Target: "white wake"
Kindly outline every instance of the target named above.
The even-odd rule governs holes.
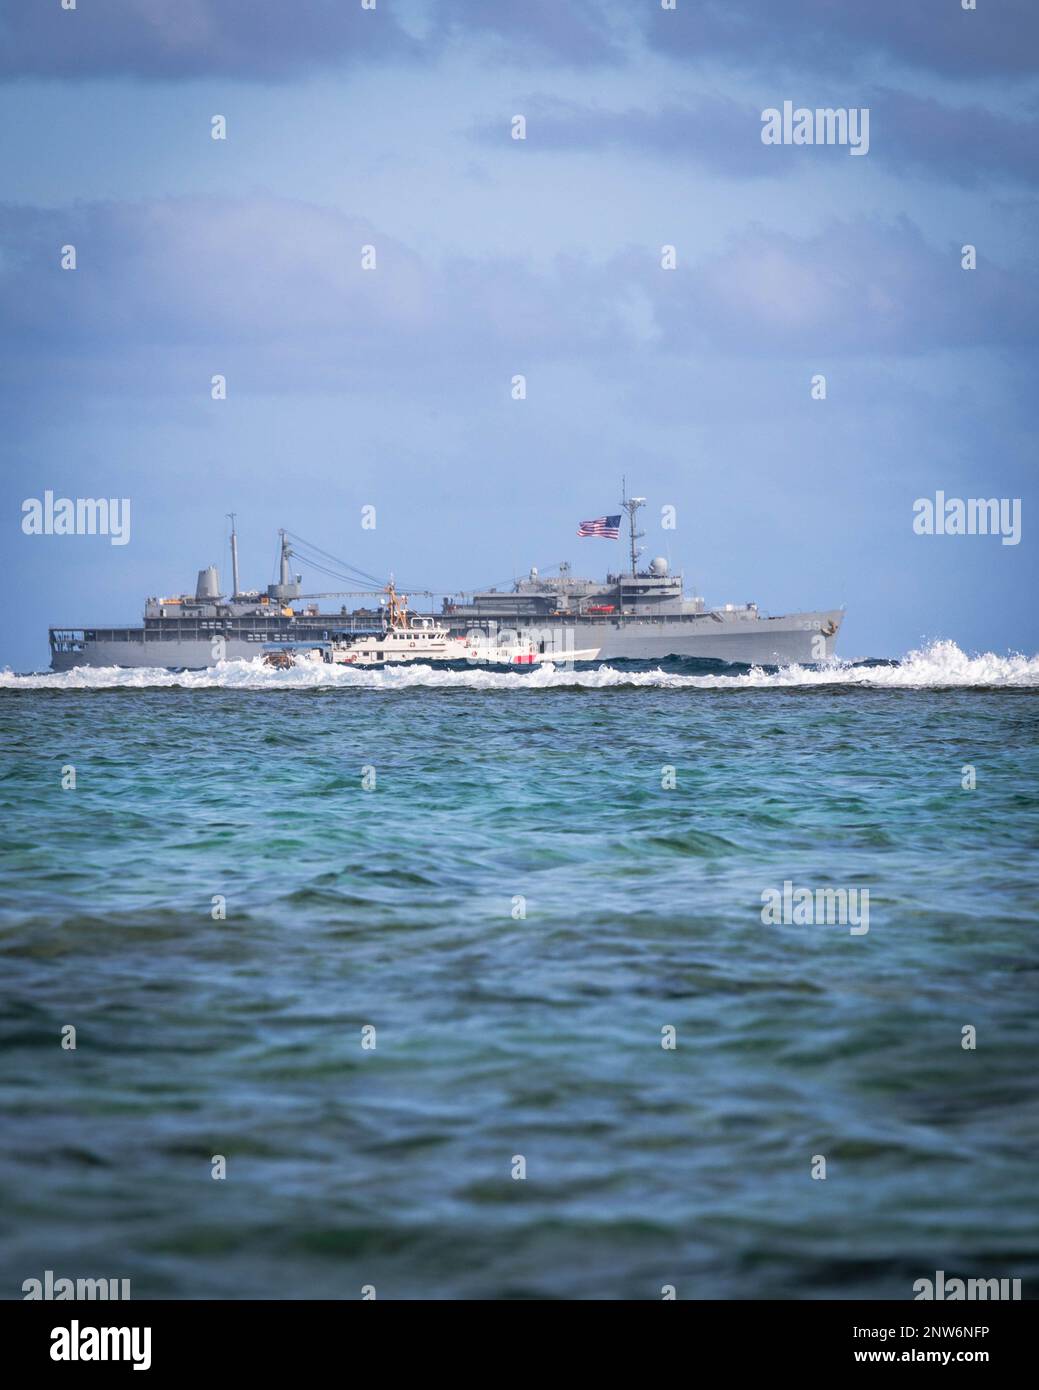
[[[624,670],[606,664],[591,670],[545,665],[518,672],[480,669],[443,669],[419,663],[366,671],[308,661],[284,671],[267,667],[261,659],[225,661],[203,671],[174,672],[159,668],[79,667],[67,672],[19,675],[7,670],[0,672],[0,689],[88,690],[166,688],[193,689],[227,688],[272,690],[330,688],[391,691],[422,688],[528,691],[570,687],[593,689],[628,687],[675,689],[733,689],[805,687],[839,685],[884,688],[1039,687],[1039,656],[982,654],[966,655],[954,642],[942,640],[911,652],[895,664],[857,664],[836,659],[817,667],[790,666],[773,672],[755,668],[740,674],[680,674],[659,670]]]

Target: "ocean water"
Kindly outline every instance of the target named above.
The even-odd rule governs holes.
[[[1035,1154],[1039,1151],[1039,658],[965,655],[946,642],[897,662],[763,673],[678,662],[566,672],[271,670],[239,661],[202,673],[83,671],[60,676],[0,675],[0,958],[1,962],[0,1297],[20,1298],[22,1280],[43,1276],[130,1278],[134,1298],[357,1297],[370,1284],[381,1298],[658,1298],[667,1284],[682,1298],[910,1298],[919,1277],[1019,1277],[1034,1297],[1039,1273]],[[784,886],[868,891],[868,925],[763,923],[762,895]]]

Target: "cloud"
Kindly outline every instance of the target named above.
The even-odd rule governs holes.
[[[636,108],[618,112],[545,97],[534,97],[519,104],[527,119],[527,149],[557,151],[626,149],[669,162],[688,161],[726,176],[767,176],[782,173],[775,151],[762,145],[760,109],[721,96],[690,105],[671,103],[653,111]],[[472,133],[477,139],[499,145],[502,138],[501,119],[477,124]]]
[[[1039,120],[1015,120],[976,104],[953,107],[932,99],[895,91],[881,91],[872,102],[875,149],[884,166],[968,186],[1000,182],[1039,183]]]
[[[903,217],[892,223],[835,221],[820,234],[800,239],[756,226],[733,240],[721,255],[673,272],[652,272],[639,264],[637,274],[651,302],[662,350],[685,354],[716,349],[736,354],[805,356],[876,355],[898,357],[936,351],[995,347],[1036,349],[1039,295],[1033,276],[989,266],[973,271],[962,270],[958,245],[935,250],[912,222]],[[636,273],[629,255],[627,271]]]
[[[74,78],[120,76],[159,79],[182,79],[218,74],[240,78],[281,79],[316,68],[418,56],[422,46],[402,29],[386,3],[375,11],[362,11],[360,4],[334,0],[161,0],[85,0],[73,11],[62,10],[58,3],[23,0],[0,20],[0,78],[17,76]]]
[[[545,97],[535,97],[521,104],[527,117],[527,147],[530,151],[625,150],[669,162],[688,162],[728,178],[786,177],[826,161],[849,159],[847,146],[767,146],[762,143],[761,106],[716,95],[693,104],[668,103],[655,110],[635,108],[615,112]],[[979,106],[953,106],[900,91],[885,89],[861,94],[870,111],[870,149],[861,166],[928,178],[966,186],[1016,182],[1027,186],[1039,182],[1039,120],[1016,120]],[[501,121],[481,123],[472,130],[477,139],[496,144],[501,142]],[[795,106],[824,107],[830,103],[802,87]],[[778,95],[774,103],[779,110],[787,97]]]
[[[0,21],[0,77],[58,77],[66,79],[121,76],[169,81],[215,75],[258,80],[281,80],[316,70],[436,58],[444,49],[475,40],[488,41],[496,57],[529,62],[559,61],[579,67],[615,62],[621,57],[604,10],[595,0],[529,0],[518,6],[499,0],[437,0],[431,5],[383,2],[373,10],[362,10],[359,0],[86,0],[74,11],[63,11],[56,0],[24,0]]]
[[[823,233],[799,239],[755,226],[733,240],[724,253],[696,263],[681,245],[677,272],[659,269],[659,248],[631,248],[605,262],[570,254],[541,270],[517,259],[451,257],[434,264],[365,221],[326,207],[272,197],[81,203],[61,210],[0,206],[0,293],[7,309],[0,345],[0,378],[9,397],[33,393],[107,393],[121,398],[185,393],[218,372],[234,379],[236,389],[278,393],[385,388],[404,395],[429,387],[463,397],[474,379],[488,370],[504,380],[545,362],[635,377],[662,354],[687,358],[878,354],[895,358],[949,348],[1034,346],[1039,309],[1034,279],[985,262],[973,273],[961,270],[958,246],[932,247],[912,223],[834,223]],[[77,247],[77,270],[59,269],[59,250],[68,243]],[[361,269],[361,248],[376,247],[377,269]]]
[[[63,11],[56,0],[19,0],[0,22],[0,76],[79,77],[126,76],[174,80],[216,74],[256,80],[277,80],[315,70],[417,58],[425,60],[473,41],[488,45],[492,59],[591,68],[636,61],[645,45],[686,67],[690,61],[719,59],[740,68],[780,73],[806,70],[842,76],[872,69],[878,60],[952,78],[1032,78],[1039,31],[1039,9],[1032,0],[981,0],[976,11],[964,11],[955,0],[865,0],[861,3],[805,0],[681,0],[674,11],[662,11],[657,1],[591,0],[385,0],[374,10],[362,10],[358,0],[81,0],[76,11]],[[825,104],[857,104],[850,93]]]
[[[438,34],[447,41],[458,42],[478,36],[496,41],[494,58],[525,62],[561,61],[580,68],[613,64],[623,60],[630,35],[623,25],[629,16],[628,7],[597,0],[524,0],[519,5],[508,0],[448,0],[434,7]]]
[[[0,350],[11,376],[47,361],[57,376],[90,385],[109,376],[116,389],[129,371],[139,385],[157,389],[217,362],[240,361],[267,390],[319,387],[373,371],[387,373],[497,361],[514,365],[530,358],[607,354],[626,334],[622,286],[608,286],[598,266],[561,256],[549,272],[536,272],[517,260],[455,258],[434,265],[366,221],[326,207],[277,197],[245,198],[176,198],[137,203],[85,203],[58,210],[0,206],[0,291],[5,303],[5,331]],[[61,270],[58,255],[64,244],[76,247],[77,269]],[[362,269],[362,246],[375,246],[376,269]]]
[[[680,0],[675,11],[662,11],[655,3],[645,11],[644,30],[648,43],[664,55],[682,60],[722,57],[745,69],[766,66],[774,73],[808,70],[841,75],[870,68],[877,58],[944,76],[974,80],[985,77],[1034,78],[1039,32],[1039,7],[1031,0],[979,1],[976,11],[964,11],[957,0],[864,0],[860,3],[836,3],[830,0],[699,0],[693,5]],[[850,92],[822,104],[860,105]]]

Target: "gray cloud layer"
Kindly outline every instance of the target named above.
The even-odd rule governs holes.
[[[245,199],[180,198],[141,203],[92,203],[56,210],[0,206],[0,292],[7,308],[0,350],[10,377],[32,380],[40,361],[52,362],[57,378],[87,386],[110,380],[115,388],[165,391],[185,372],[224,371],[229,361],[267,391],[320,388],[377,370],[386,376],[418,369],[441,370],[449,361],[518,363],[536,354],[581,359],[600,355],[624,335],[615,294],[604,293],[601,269],[561,258],[551,274],[537,274],[518,261],[455,259],[436,267],[365,221],[324,207],[286,199],[258,197]],[[77,247],[77,269],[61,271],[58,250],[67,243]],[[377,269],[362,270],[361,253],[364,245],[376,247]]]
[[[676,11],[647,14],[646,31],[650,44],[669,56],[693,59],[711,55],[723,56],[740,66],[843,74],[864,67],[877,56],[913,68],[957,78],[974,78],[997,75],[1033,79],[1039,57],[1039,7],[1031,0],[978,0],[977,11],[964,11],[957,0],[699,0],[692,5],[680,0]]]
[[[17,7],[0,19],[0,76],[87,77],[121,76],[173,80],[217,74],[246,79],[278,80],[321,69],[435,58],[448,47],[480,38],[490,41],[494,57],[543,62],[555,59],[579,66],[617,62],[622,54],[613,41],[603,6],[594,0],[528,0],[519,6],[500,0],[434,0],[429,4],[396,5],[386,0],[374,10],[362,10],[358,0],[84,0],[75,12],[61,10],[56,0],[16,0]],[[421,41],[400,21],[413,14]]]
[[[727,177],[784,177],[820,159],[848,161],[846,146],[789,147],[765,146],[761,140],[761,108],[720,96],[689,104],[669,103],[658,110],[609,111],[540,97],[525,103],[528,150],[626,149],[668,162],[686,161]],[[968,186],[999,182],[1039,183],[1039,120],[1015,120],[976,105],[956,107],[898,91],[885,89],[857,94],[857,102],[870,109],[870,167]],[[773,102],[778,110],[787,97],[810,108],[830,104],[802,87],[795,97],[780,85]],[[501,144],[504,126],[500,119],[477,126],[473,134],[489,144]]]
[[[698,341],[702,349],[746,353],[834,356],[868,354],[896,357],[944,349],[1036,345],[1039,292],[1032,277],[989,265],[976,272],[962,270],[958,246],[938,251],[926,243],[918,228],[904,216],[893,223],[835,221],[817,235],[797,239],[758,226],[733,239],[721,254],[690,268],[688,274],[656,275],[641,269],[640,278],[652,298],[664,350],[683,351]]]
[[[120,76],[160,79],[179,79],[217,74],[243,78],[278,79],[331,65],[414,57],[422,48],[401,29],[388,5],[375,12],[362,11],[360,5],[339,0],[111,0],[83,0],[75,11],[62,11],[57,1],[19,0],[0,21],[0,76],[56,76],[62,78]]]
[[[879,58],[917,70],[958,78],[1034,76],[1039,55],[1039,7],[1031,0],[979,0],[977,12],[964,12],[956,0],[682,0],[675,11],[662,11],[655,0],[634,7],[623,0],[440,0],[383,2],[376,11],[362,11],[358,0],[83,0],[77,11],[63,11],[55,0],[14,0],[0,23],[0,76],[128,76],[175,79],[211,74],[268,80],[355,62],[381,62],[435,55],[446,46],[482,38],[517,61],[559,61],[578,67],[616,63],[636,57],[638,37],[659,53],[685,61],[718,58],[745,68],[845,74]],[[420,43],[396,17],[414,13],[427,37]]]
[[[543,273],[517,261],[453,259],[437,266],[360,220],[312,204],[273,198],[204,200],[189,198],[135,204],[93,203],[58,210],[0,207],[0,292],[7,307],[0,356],[9,390],[37,381],[43,364],[68,386],[162,392],[180,389],[181,379],[234,369],[258,390],[326,389],[374,372],[389,382],[406,372],[450,373],[460,363],[511,373],[548,359],[616,367],[647,354],[912,354],[934,349],[1034,343],[1039,307],[1033,278],[987,264],[973,273],[960,269],[958,247],[931,248],[911,222],[838,224],[803,240],[752,227],[709,261],[696,263],[691,248],[679,247],[679,270],[660,270],[657,248],[632,249],[604,264],[563,257]],[[77,270],[59,269],[59,248],[68,242],[77,246]],[[366,242],[377,246],[378,270],[362,271],[359,252]]]

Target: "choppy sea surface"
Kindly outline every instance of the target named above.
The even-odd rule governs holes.
[[[766,672],[677,661],[572,671],[270,669],[235,661],[202,673],[99,670],[0,678],[0,1110],[0,1297],[19,1298],[29,1277],[129,1277],[134,1298],[339,1297],[533,1297],[658,1299],[669,1284],[680,1298],[910,1298],[920,1277],[1021,1277],[1026,1298],[1039,1288],[1036,1155],[1039,1150],[1039,657],[969,656],[942,642],[900,661]],[[869,930],[762,922],[762,894],[784,885],[869,891]]]

